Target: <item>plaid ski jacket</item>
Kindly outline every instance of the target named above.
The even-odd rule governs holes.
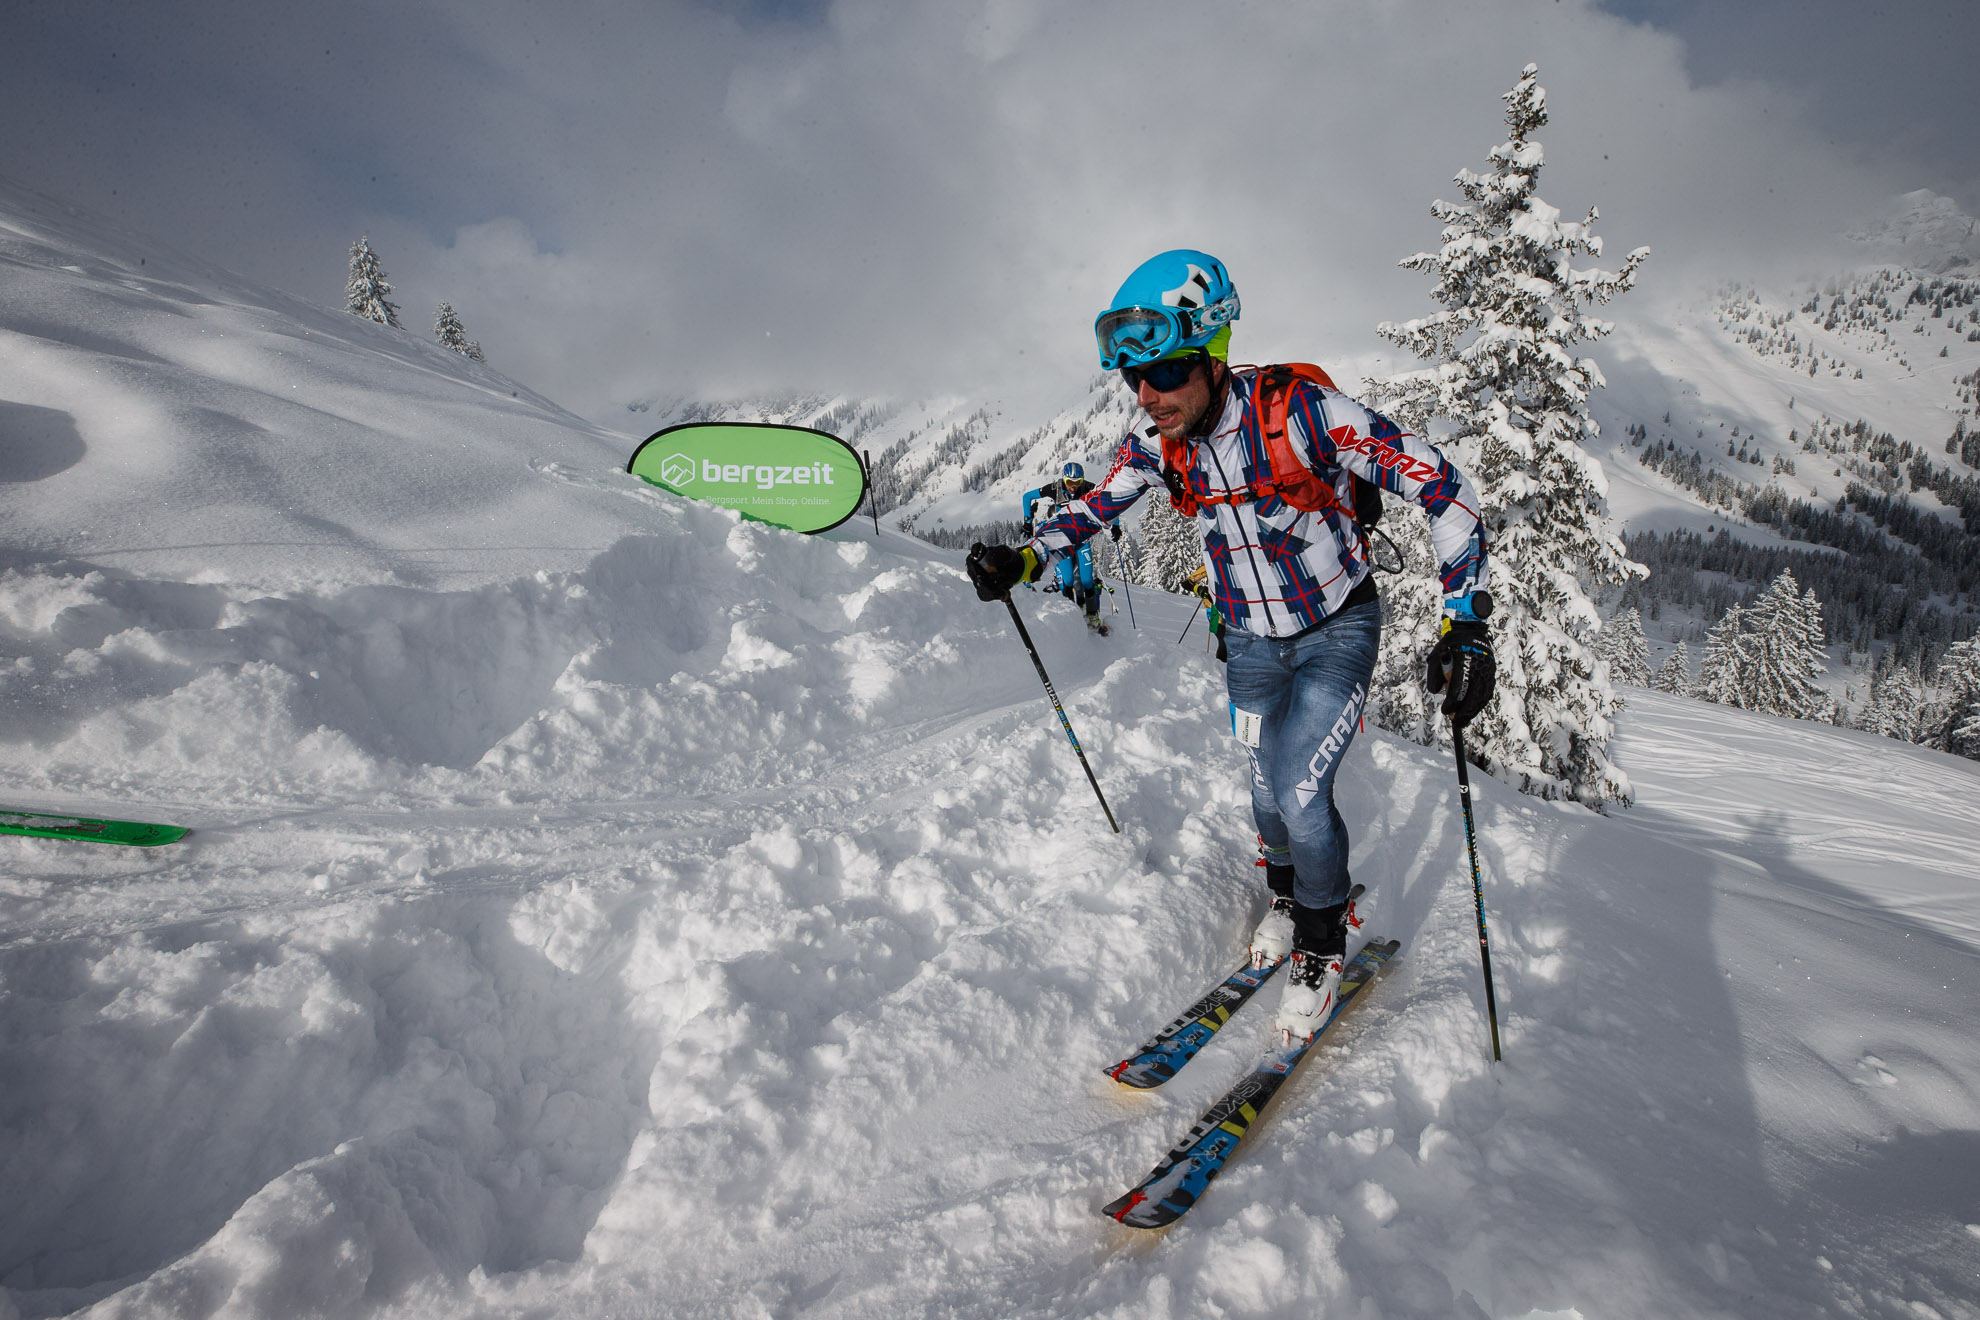
[[[1328,617],[1371,572],[1356,524],[1340,510],[1302,511],[1271,496],[1261,500],[1203,505],[1196,520],[1216,601],[1230,624],[1267,637],[1291,637]],[[1434,446],[1336,390],[1299,380],[1288,402],[1287,422],[1294,451],[1333,486],[1344,509],[1353,509],[1352,472],[1426,510],[1445,596],[1463,596],[1486,583],[1487,566],[1477,490]],[[1028,543],[1043,558],[1062,557],[1118,519],[1148,491],[1167,499],[1160,437],[1136,431],[1124,439],[1106,477],[1082,500],[1063,505]],[[1209,435],[1190,442],[1191,465],[1184,477],[1199,498],[1240,491],[1271,479],[1271,468],[1254,405],[1251,375],[1234,371],[1222,415]]]

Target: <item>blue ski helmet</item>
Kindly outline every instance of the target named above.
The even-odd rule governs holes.
[[[1103,371],[1148,363],[1183,350],[1206,348],[1239,317],[1240,305],[1235,287],[1221,261],[1199,250],[1177,249],[1153,257],[1137,268],[1117,291],[1108,309],[1095,318],[1095,332]]]
[[[1068,482],[1085,481],[1083,467],[1078,461],[1068,461],[1062,468],[1062,478]]]

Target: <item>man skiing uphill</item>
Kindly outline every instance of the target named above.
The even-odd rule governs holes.
[[[1254,814],[1271,902],[1251,941],[1253,960],[1261,966],[1292,956],[1277,1025],[1286,1038],[1308,1039],[1326,1020],[1340,989],[1350,913],[1347,830],[1334,801],[1333,779],[1360,724],[1379,644],[1380,614],[1365,535],[1354,514],[1354,476],[1420,505],[1428,515],[1445,597],[1445,631],[1429,657],[1430,689],[1447,692],[1443,710],[1463,724],[1491,697],[1495,664],[1482,617],[1487,565],[1476,489],[1437,449],[1332,388],[1318,368],[1230,367],[1227,349],[1240,301],[1223,264],[1199,250],[1176,250],[1152,258],[1131,274],[1094,325],[1103,369],[1119,370],[1153,425],[1124,439],[1109,473],[1086,498],[1058,510],[1022,546],[976,546],[966,566],[982,600],[997,600],[1097,534],[1150,490],[1163,491],[1200,532],[1215,605],[1225,618],[1232,729],[1250,757]]]
[[[1056,565],[1056,588],[1083,611],[1089,628],[1105,635],[1109,629],[1099,618],[1100,593],[1092,543],[1082,543],[1074,554],[1060,558]],[[1085,478],[1083,466],[1074,460],[1064,464],[1060,478],[1025,493],[1021,501],[1024,536],[1034,536],[1038,524],[1048,521],[1067,504],[1082,498],[1094,488]]]

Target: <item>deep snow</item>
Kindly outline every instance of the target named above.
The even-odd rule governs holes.
[[[1245,1153],[1176,1230],[1149,1236],[1098,1216],[1239,1072],[1267,1029],[1271,991],[1162,1092],[1126,1093],[1099,1071],[1230,967],[1260,906],[1241,765],[1222,723],[1221,678],[1181,600],[1142,592],[1103,641],[1052,597],[1019,602],[1125,832],[1111,835],[1003,613],[970,595],[953,555],[858,522],[807,539],[678,500],[616,472],[630,448],[438,349],[183,266],[9,195],[0,348],[8,406],[69,415],[74,432],[1,431],[48,469],[0,487],[8,556],[0,576],[0,765],[9,805],[178,819],[197,832],[156,852],[0,838],[0,1315],[1272,1316],[1980,1316],[1980,766],[1877,738],[1632,691],[1617,750],[1639,804],[1605,818],[1474,780],[1507,1059],[1490,1064],[1454,774],[1444,755],[1368,730],[1341,776],[1370,933],[1400,937],[1404,953],[1254,1130]],[[283,370],[292,322],[309,330],[310,370]],[[237,341],[215,359],[196,344],[222,324]],[[208,474],[160,489],[131,472]],[[349,422],[324,443],[298,416]]]

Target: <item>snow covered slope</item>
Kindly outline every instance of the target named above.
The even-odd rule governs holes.
[[[413,330],[395,330],[252,285],[34,193],[0,185],[0,518],[8,554],[46,560],[78,555],[110,572],[302,589],[368,583],[475,585],[542,568],[582,565],[600,541],[639,528],[638,511],[578,498],[532,473],[532,463],[623,464],[631,448],[489,368],[469,362]]]
[[[1980,278],[1943,277],[1886,265],[1791,289],[1731,288],[1677,304],[1652,317],[1627,318],[1601,355],[1610,386],[1597,398],[1614,514],[1625,528],[1647,530],[1728,525],[1726,508],[1707,508],[1694,494],[1643,468],[1626,430],[1641,425],[1651,442],[1673,441],[1681,451],[1699,450],[1714,470],[1757,487],[1775,486],[1790,497],[1831,504],[1866,474],[1814,438],[1862,420],[1967,478],[1977,473],[1943,448],[1962,420],[1974,425],[1975,374],[1980,372]],[[1956,287],[1966,301],[1935,317],[1931,297],[1915,298],[1935,283]],[[1769,529],[1740,526],[1740,535],[1763,545],[1774,540]],[[1939,506],[1930,491],[1910,495],[1928,509]],[[1794,464],[1792,472],[1779,472],[1776,461]],[[1749,458],[1728,454],[1729,442]]]
[[[1507,1060],[1490,1064],[1453,773],[1441,756],[1370,729],[1341,776],[1370,932],[1400,937],[1404,954],[1297,1079],[1182,1225],[1158,1237],[1119,1228],[1096,1212],[1151,1164],[1247,1061],[1270,1017],[1248,1008],[1175,1083],[1126,1094],[1099,1071],[1232,965],[1259,907],[1241,758],[1223,730],[1220,675],[1182,601],[1137,593],[1138,628],[1093,638],[1061,602],[1024,592],[1020,604],[1124,832],[1110,833],[1002,611],[969,594],[953,555],[856,521],[820,538],[747,523],[626,479],[594,430],[363,326],[340,342],[370,420],[315,474],[318,499],[351,513],[270,578],[271,545],[232,512],[275,488],[228,485],[266,446],[290,443],[269,412],[266,431],[161,427],[149,433],[167,469],[204,452],[215,482],[174,488],[171,517],[207,530],[196,561],[151,544],[136,565],[90,554],[142,510],[111,497],[129,451],[79,426],[85,449],[8,497],[37,537],[12,541],[0,576],[0,771],[10,804],[181,820],[196,832],[155,851],[0,837],[0,1316],[1980,1316],[1980,766],[1847,732],[1633,693],[1618,751],[1641,805],[1607,818],[1476,784]],[[458,542],[363,497],[367,472],[397,463],[415,487],[457,499]],[[204,378],[169,334],[145,350],[172,366],[119,386],[129,408],[169,414]],[[109,296],[55,300],[28,358],[128,323]],[[274,316],[269,298],[178,275],[194,339],[228,305]],[[508,441],[417,444],[440,393]],[[79,373],[39,387],[32,406],[84,417],[92,390]],[[282,385],[261,358],[242,413]],[[332,403],[296,355],[296,394]],[[61,264],[110,257],[73,236]],[[506,549],[561,547],[517,568]]]

